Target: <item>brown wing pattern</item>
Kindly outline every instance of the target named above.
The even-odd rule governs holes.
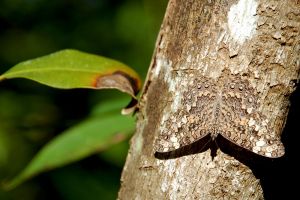
[[[213,91],[216,90],[216,86],[211,80],[207,79],[196,79],[190,83],[190,87],[189,85],[188,90],[183,93],[181,101],[183,105],[184,109],[176,111],[177,112],[171,114],[170,118],[162,122],[162,131],[159,135],[156,141],[156,150],[159,152],[168,152],[190,144],[204,137],[210,133],[214,122],[212,116],[213,107],[216,97]]]
[[[257,111],[258,101],[257,97],[255,95],[255,91],[246,80],[237,79],[225,84],[222,91],[222,101],[221,105],[222,115],[219,119],[222,126],[219,131],[222,136],[232,142],[257,154],[268,157],[279,157],[284,155],[284,147],[278,135],[271,129],[267,120],[261,113]]]
[[[201,77],[196,78],[188,85],[186,90],[182,95],[180,108],[185,108],[171,113],[169,118],[163,121],[161,125],[161,131],[156,141],[156,150],[159,152],[168,152],[190,144],[210,134],[214,140],[218,133],[230,141],[257,154],[268,157],[281,157],[284,153],[284,147],[280,140],[280,136],[273,131],[266,117],[261,114],[258,110],[259,105],[257,92],[248,81],[236,76],[229,79],[222,78],[215,80],[209,78]]]

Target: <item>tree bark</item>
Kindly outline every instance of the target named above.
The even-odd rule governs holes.
[[[300,6],[298,1],[294,0],[280,1],[258,0],[222,0],[216,1],[206,0],[202,1],[192,0],[170,0],[157,41],[155,51],[139,105],[140,110],[137,114],[137,130],[131,141],[131,145],[121,179],[121,187],[118,198],[122,200],[143,199],[264,199],[259,177],[254,176],[252,167],[266,158],[240,148],[231,142],[221,139],[216,140],[218,150],[214,152],[214,142],[200,140],[180,150],[164,154],[158,154],[155,150],[156,140],[164,127],[164,123],[176,113],[185,108],[181,98],[189,89],[187,85],[189,80],[201,76],[214,80],[219,80],[223,76],[239,76],[245,78],[256,90],[258,99],[257,110],[268,119],[276,134],[280,135],[285,123],[288,111],[289,102],[288,98],[295,89],[295,84],[298,83],[300,63],[299,55],[300,47]]]

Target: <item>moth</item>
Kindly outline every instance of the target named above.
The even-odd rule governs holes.
[[[190,144],[208,135],[214,140],[219,134],[226,139],[233,143],[262,156],[273,158],[281,157],[285,153],[283,145],[278,134],[269,122],[267,117],[262,114],[259,110],[259,100],[258,93],[246,78],[238,75],[229,75],[215,79],[198,76],[189,82],[180,99],[181,108],[172,113],[168,119],[162,121],[161,129],[156,142],[156,152],[168,152]]]

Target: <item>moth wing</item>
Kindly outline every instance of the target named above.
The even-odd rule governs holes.
[[[258,106],[258,99],[254,90],[247,81],[243,80],[230,81],[223,89],[220,121],[218,129],[221,135],[228,140],[238,145],[255,153],[266,157],[275,158],[283,156],[285,152],[284,147],[280,139],[279,134],[276,134],[270,126],[266,117],[264,116],[257,110]]]
[[[202,129],[200,129],[193,131],[189,132],[185,132],[184,135],[177,132],[162,132],[158,137],[156,141],[155,148],[156,152],[169,152],[180,148],[191,144],[201,139],[209,134],[210,133],[206,130]]]
[[[236,131],[232,130],[233,131],[229,131],[221,133],[222,136],[228,140],[238,145],[243,148],[247,149],[259,155],[271,158],[276,158],[280,157],[284,155],[285,151],[284,147],[279,137],[275,135],[276,134],[271,132],[267,133],[262,134],[264,135],[259,136],[261,133],[253,131],[254,132],[244,131],[245,132],[240,131]]]
[[[171,113],[170,117],[162,122],[159,132],[158,136],[155,143],[155,150],[158,152],[167,152],[175,150],[188,145],[199,140],[204,137],[211,133],[213,127],[214,121],[213,113],[213,108],[216,97],[212,91],[216,89],[214,84],[210,81],[205,79],[195,79],[191,84],[189,90],[183,93],[181,101],[181,110]]]

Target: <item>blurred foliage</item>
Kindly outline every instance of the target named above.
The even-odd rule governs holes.
[[[113,58],[121,61],[134,68],[142,77],[146,75],[154,47],[155,41],[167,2],[166,0],[82,0],[74,1],[66,0],[62,1],[30,0],[0,0],[0,74],[19,62],[51,53],[62,49],[71,48]],[[90,117],[94,117],[101,113],[106,117],[121,109],[119,99],[124,99],[125,95],[115,91],[89,91],[81,89],[71,90],[59,90],[40,85],[28,80],[10,80],[0,83],[0,182],[9,180],[21,172],[39,150],[52,139]],[[10,191],[0,190],[0,200],[67,199],[116,199],[120,176],[127,152],[128,146],[128,141],[112,145],[106,150],[97,155],[91,156],[79,162],[51,171],[42,174]],[[118,124],[111,124],[112,127]]]

